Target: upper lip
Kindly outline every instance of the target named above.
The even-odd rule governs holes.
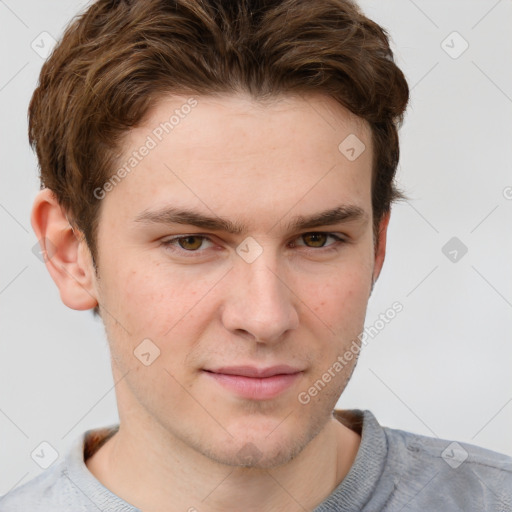
[[[287,365],[278,365],[264,368],[259,368],[251,366],[232,366],[206,370],[207,371],[220,374],[234,375],[257,378],[264,378],[284,374],[293,374],[301,372],[303,370]]]

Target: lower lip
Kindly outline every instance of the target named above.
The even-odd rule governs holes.
[[[256,378],[236,375],[222,374],[210,372],[204,372],[225,388],[246,399],[261,400],[272,399],[291,387],[301,374],[301,372],[290,374],[283,374],[262,378]]]

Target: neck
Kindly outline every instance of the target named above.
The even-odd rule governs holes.
[[[228,512],[242,509],[247,512],[268,512],[278,510],[293,512],[313,509],[332,493],[349,471],[355,458],[361,440],[359,435],[332,418],[312,441],[294,458],[284,465],[268,469],[235,467],[224,465],[212,460],[176,439],[139,423],[132,422],[129,429],[121,422],[119,431],[98,450],[86,463],[89,470],[103,485],[129,503],[146,512],[170,512],[186,510],[192,512]],[[164,445],[155,442],[156,439],[165,439]]]

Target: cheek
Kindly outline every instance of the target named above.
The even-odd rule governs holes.
[[[110,272],[108,279],[104,280],[105,293],[103,305],[106,311],[103,316],[112,356],[123,373],[129,370],[135,370],[131,379],[134,387],[139,378],[147,379],[149,388],[156,383],[161,387],[163,379],[168,387],[173,381],[167,382],[170,377],[161,371],[164,368],[181,367],[191,346],[201,328],[200,308],[196,307],[199,299],[206,293],[202,290],[206,285],[200,282],[179,282],[184,279],[173,280],[169,272],[161,274],[151,267],[140,270],[127,269],[127,264],[123,270]],[[158,355],[149,367],[143,366],[136,358],[136,352],[141,345],[145,339],[153,342],[143,352],[150,352],[150,358],[158,351]]]
[[[353,334],[353,330],[362,328],[365,316],[367,304],[371,288],[371,270],[365,267],[360,267],[350,271],[331,274],[328,282],[318,283],[311,282],[307,288],[309,299],[303,301],[307,304],[311,304],[311,308],[318,317],[336,333],[345,337],[346,334]]]
[[[140,262],[128,269],[126,264],[123,270],[112,272],[106,284],[108,291],[104,304],[114,318],[118,320],[130,334],[132,341],[147,338],[153,339],[164,346],[170,343],[179,334],[182,340],[183,329],[187,328],[192,337],[195,330],[200,330],[203,324],[209,320],[212,301],[215,295],[215,283],[222,274],[204,276],[192,275],[189,269],[171,269],[157,263],[153,265]]]
[[[336,278],[332,278],[328,284],[317,283],[310,298],[315,304],[312,320],[318,327],[312,334],[313,343],[309,347],[313,368],[301,389],[302,394],[298,398],[301,403],[309,403],[330,410],[334,407],[341,393],[349,381],[356,364],[360,350],[359,336],[363,330],[366,311],[371,285],[371,271],[366,267],[359,267],[343,274],[339,272]],[[324,327],[329,325],[329,331]]]

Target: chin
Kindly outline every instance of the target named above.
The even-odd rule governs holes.
[[[304,447],[303,443],[299,444],[294,439],[289,443],[284,443],[281,447],[267,442],[264,446],[261,442],[257,445],[251,441],[232,443],[223,451],[219,450],[219,446],[206,450],[203,454],[218,463],[229,466],[234,467],[250,469],[268,469],[277,467],[285,464],[292,460],[301,452]]]
[[[291,422],[287,425],[288,419],[279,424],[273,423],[272,428],[258,428],[254,425],[241,424],[235,429],[230,427],[229,431],[234,436],[228,439],[224,438],[221,442],[209,440],[209,446],[197,447],[207,457],[219,463],[234,467],[258,469],[268,469],[277,467],[285,464],[297,457],[313,438],[317,435],[324,425],[317,423],[299,425],[290,418]],[[291,430],[289,424],[294,425]]]

